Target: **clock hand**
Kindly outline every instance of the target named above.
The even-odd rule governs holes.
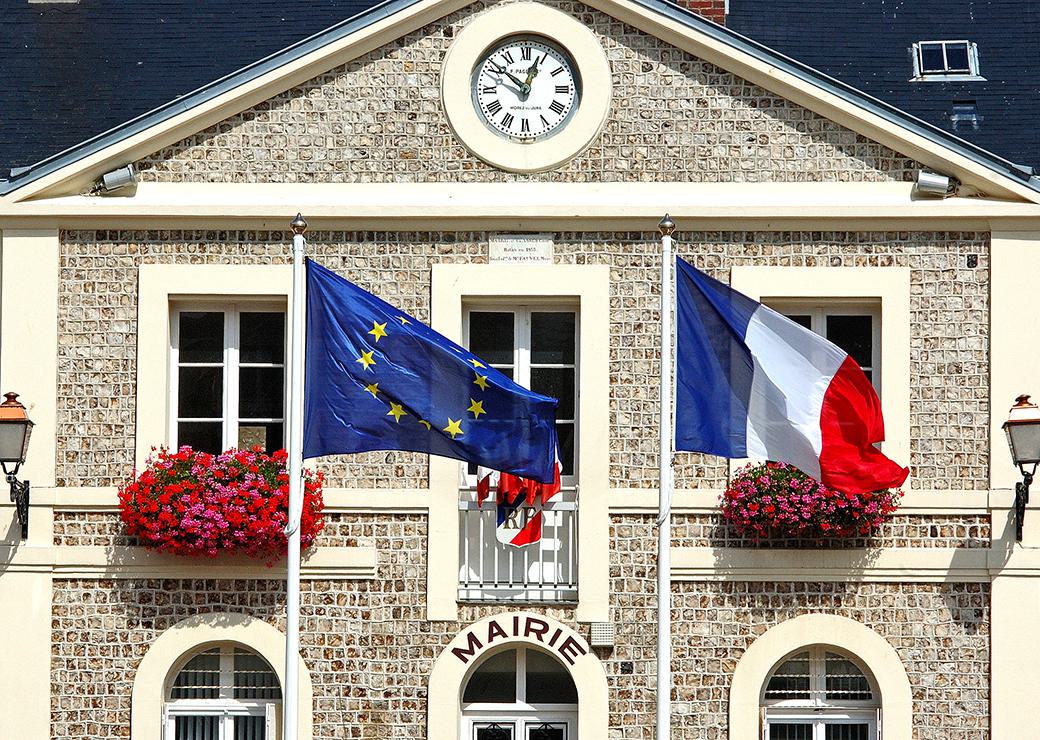
[[[504,74],[506,76],[518,86],[522,95],[526,95],[530,92],[530,88],[529,84],[522,81],[518,78],[510,73],[504,68],[499,67],[493,62],[491,62],[491,66],[500,74]]]
[[[526,83],[529,87],[534,78],[536,77],[540,70],[540,65],[544,63],[548,53],[546,52],[540,61],[536,59],[530,68],[528,69]]]

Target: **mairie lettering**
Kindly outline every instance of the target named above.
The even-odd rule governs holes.
[[[555,650],[570,665],[574,665],[576,659],[588,652],[573,636],[567,636],[561,642],[562,630],[558,628],[550,634],[551,625],[540,618],[515,616],[504,625],[495,619],[488,621],[486,627],[479,630],[471,629],[465,634],[466,646],[452,648],[452,652],[463,664],[467,663],[483,650],[499,641],[513,637],[522,637],[531,638]]]

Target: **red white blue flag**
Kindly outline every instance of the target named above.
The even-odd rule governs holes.
[[[478,468],[478,481],[477,486],[478,504],[482,504],[494,491],[497,511],[496,539],[503,544],[520,548],[541,541],[544,516],[543,508],[545,503],[559,492],[561,487],[561,466],[557,458],[555,477],[553,483],[544,483],[485,468]]]
[[[859,365],[845,351],[818,335],[677,259],[677,295],[675,449],[697,451],[733,458],[749,457],[790,463],[830,487],[846,493],[859,493],[901,486],[909,472],[873,446],[885,438],[880,400]]]

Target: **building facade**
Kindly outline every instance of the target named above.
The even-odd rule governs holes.
[[[33,484],[27,539],[7,502],[0,502],[1,703],[5,738],[277,738],[284,650],[284,569],[236,557],[186,559],[149,552],[123,533],[115,491],[158,445],[279,446],[284,430],[284,343],[291,284],[290,218],[305,214],[309,256],[563,402],[564,493],[546,505],[543,541],[520,551],[495,541],[494,507],[477,503],[472,472],[454,461],[395,451],[311,460],[326,476],[327,526],[303,561],[300,737],[570,740],[652,738],[655,719],[657,448],[660,292],[659,218],[674,216],[677,254],[726,283],[854,347],[880,394],[888,429],[882,451],[911,469],[901,508],[874,538],[815,541],[742,539],[722,522],[717,501],[737,463],[702,454],[676,454],[672,554],[672,738],[965,739],[1033,737],[1031,701],[1040,673],[1022,648],[1040,601],[1040,532],[1028,509],[1023,542],[1015,543],[1012,466],[1000,428],[1015,397],[1037,386],[1032,276],[1040,273],[1040,190],[983,153],[870,106],[869,100],[671,5],[625,0],[473,3],[425,0],[357,20],[39,169],[0,196],[2,251],[0,385],[21,395],[36,426],[22,476]],[[557,98],[571,107],[539,137],[486,112],[504,93],[481,99],[481,66],[534,41],[573,81]],[[917,198],[912,179],[923,168],[955,177],[960,189],[947,199]],[[89,192],[100,176],[132,163],[139,184],[107,196]],[[523,104],[538,87],[498,82]]]

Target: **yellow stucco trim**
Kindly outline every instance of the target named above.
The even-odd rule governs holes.
[[[910,390],[907,380],[910,376],[911,325],[910,320],[910,269],[906,267],[821,267],[733,266],[731,270],[731,284],[733,288],[758,301],[771,298],[828,299],[836,300],[864,298],[878,300],[881,310],[881,400],[885,423],[886,438],[882,445],[884,453],[905,467],[910,462]],[[909,489],[912,483],[908,480],[904,487]]]
[[[606,621],[609,615],[608,584],[609,511],[608,450],[609,416],[609,267],[600,265],[529,265],[510,263],[483,264],[434,264],[431,284],[431,326],[454,341],[461,342],[463,310],[466,300],[490,297],[576,299],[580,308],[579,381],[580,390],[578,468],[580,472],[578,568],[579,596],[577,618],[582,621]],[[436,620],[455,620],[457,615],[459,462],[431,456],[427,600],[427,617]]]
[[[601,663],[582,636],[567,626],[547,616],[520,611],[507,612],[480,620],[463,630],[441,651],[430,673],[427,706],[427,740],[461,740],[461,701],[463,689],[474,668],[484,656],[512,646],[524,645],[533,646],[553,655],[570,673],[578,693],[578,738],[607,738],[609,713],[607,680]],[[502,630],[505,636],[490,628],[492,622]]]
[[[146,264],[139,267],[138,290],[136,432],[135,464],[142,468],[153,446],[169,445],[170,409],[170,300],[211,300],[255,298],[291,302],[292,266],[274,265],[195,265]]]
[[[131,740],[161,740],[163,692],[172,672],[189,652],[225,643],[237,643],[256,652],[266,660],[277,674],[280,684],[284,686],[285,660],[285,635],[268,623],[244,614],[215,612],[185,619],[171,626],[154,641],[142,660],[135,674],[131,698]],[[313,709],[311,676],[301,657],[299,663],[299,721],[298,730],[300,740],[310,740],[312,735]]]
[[[885,740],[912,740],[912,696],[910,682],[898,654],[886,640],[860,623],[844,617],[821,614],[808,614],[791,619],[773,627],[756,639],[740,659],[734,671],[729,703],[729,740],[760,740],[760,699],[763,685],[770,672],[780,660],[795,650],[819,644],[833,646],[858,658],[873,674],[881,694],[882,718]]]

